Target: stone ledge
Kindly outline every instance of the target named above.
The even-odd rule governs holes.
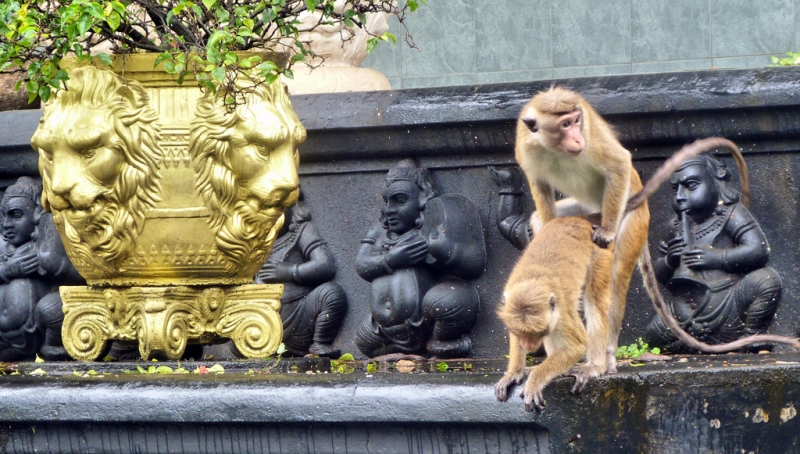
[[[500,378],[504,360],[474,360],[472,372],[420,373],[281,374],[247,375],[241,372],[256,362],[223,362],[229,372],[223,375],[183,376],[124,375],[82,378],[63,374],[74,365],[20,364],[21,369],[56,367],[46,377],[4,376],[0,390],[0,426],[13,433],[25,426],[83,427],[74,423],[101,422],[123,432],[132,427],[203,424],[208,428],[261,425],[292,427],[341,427],[346,432],[361,426],[388,423],[417,432],[428,425],[470,432],[477,427],[502,427],[523,438],[530,429],[549,441],[550,452],[635,452],[671,452],[670,447],[682,452],[752,452],[788,452],[800,439],[800,418],[796,418],[796,406],[800,407],[800,354],[682,356],[667,364],[621,365],[619,374],[595,379],[579,397],[569,393],[572,379],[558,379],[545,390],[547,408],[541,414],[526,413],[516,396],[504,404],[494,400],[493,385]],[[123,370],[131,365],[109,363],[76,366]],[[326,362],[306,364],[312,370],[324,370]],[[183,366],[191,370],[193,362]]]

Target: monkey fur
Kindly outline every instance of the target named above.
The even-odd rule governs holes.
[[[535,352],[543,342],[547,357],[541,364],[532,368],[521,396],[527,411],[544,409],[543,389],[553,379],[569,371],[577,378],[572,392],[581,392],[589,378],[605,373],[607,367],[605,347],[608,339],[608,314],[610,303],[610,272],[613,248],[599,248],[592,240],[592,223],[583,217],[558,217],[542,227],[526,249],[510,275],[504,291],[504,302],[497,314],[509,330],[510,347],[508,373],[494,386],[497,400],[506,401],[509,386],[521,383],[525,376],[525,358],[527,352]],[[584,356],[587,360],[584,365],[574,367]],[[581,311],[586,319],[586,326],[581,318]]]
[[[543,363],[532,368],[521,396],[527,411],[544,409],[542,390],[553,379],[567,372],[577,379],[571,391],[579,393],[590,379],[605,372],[616,373],[615,360],[612,367],[609,353],[613,347],[615,355],[619,331],[612,332],[618,325],[614,326],[613,274],[622,241],[619,237],[612,250],[600,248],[591,230],[598,231],[587,218],[565,217],[553,219],[542,226],[512,272],[504,292],[505,303],[498,309],[498,315],[510,331],[510,356],[508,372],[495,386],[495,396],[505,402],[510,385],[521,383],[525,375],[525,353],[535,351],[543,342],[547,356]],[[798,338],[763,334],[750,336],[726,344],[710,345],[697,340],[683,330],[672,315],[659,290],[648,248],[643,246],[637,261],[644,277],[645,286],[659,315],[675,335],[690,348],[711,353],[733,351],[755,343],[780,343],[798,347]],[[749,175],[741,153],[734,143],[722,138],[701,139],[686,146],[665,162],[641,190],[624,205],[621,215],[628,216],[646,206],[646,200],[684,162],[710,149],[724,147],[731,151],[739,168],[742,188],[742,202],[749,205]],[[584,356],[587,361],[582,365],[573,367]],[[624,315],[624,300],[620,316]],[[586,326],[580,316],[581,309]]]
[[[630,153],[621,145],[612,129],[579,94],[559,87],[555,87],[535,95],[521,111],[517,126],[515,157],[528,180],[537,211],[532,218],[534,238],[540,226],[565,213],[576,214],[601,213],[602,221],[593,234],[592,240],[602,248],[615,239],[616,244],[611,270],[611,306],[609,310],[609,341],[607,345],[607,372],[616,372],[616,351],[631,277],[646,244],[650,216],[646,200],[634,210],[624,215],[625,205],[630,195],[643,189],[640,177],[633,167]],[[568,197],[556,203],[555,190]]]

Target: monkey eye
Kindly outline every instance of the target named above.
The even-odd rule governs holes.
[[[576,117],[576,118],[574,122],[576,123],[574,124],[579,124],[581,122],[582,118],[583,117],[580,116]]]
[[[568,120],[562,123],[562,127],[564,128],[568,128],[571,124],[572,123]]]

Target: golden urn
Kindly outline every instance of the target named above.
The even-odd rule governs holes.
[[[283,221],[283,212],[298,200],[298,146],[307,135],[291,106],[286,90],[281,83],[244,88],[246,102],[227,110],[220,96],[199,90],[192,82],[179,87],[172,76],[154,67],[154,56],[133,54],[115,62],[115,71],[88,66],[70,68],[68,86],[47,104],[31,145],[39,154],[39,168],[43,181],[43,206],[52,212],[69,257],[88,283],[87,287],[60,287],[65,317],[61,334],[69,355],[82,361],[102,358],[113,340],[138,344],[142,358],[180,359],[188,343],[218,343],[230,338],[245,357],[264,357],[274,353],[282,339],[282,326],[279,314],[282,285],[253,285],[253,277],[267,257]]]

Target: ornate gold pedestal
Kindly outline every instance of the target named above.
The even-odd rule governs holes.
[[[282,284],[270,285],[246,285],[226,287],[191,287],[185,286],[110,288],[86,287],[60,287],[65,317],[62,329],[64,344],[69,354],[75,359],[87,361],[98,360],[109,350],[111,340],[138,342],[141,357],[176,360],[181,358],[187,345],[191,343],[219,343],[228,337],[245,357],[266,357],[276,350],[282,340],[282,325],[279,314]]]
[[[89,286],[61,288],[65,317],[61,337],[69,355],[80,360],[99,360],[112,340],[138,344],[143,358],[180,359],[188,343],[218,343],[229,337],[244,357],[265,357],[276,351],[283,336],[279,310],[282,285],[252,285],[254,276],[268,256],[283,221],[283,211],[295,203],[298,196],[298,146],[307,135],[293,110],[283,84],[261,85],[244,91],[244,102],[229,110],[223,103],[224,97],[201,91],[188,78],[185,86],[176,85],[173,77],[154,67],[154,55],[131,55],[115,63],[116,73],[91,67],[69,68],[68,90],[63,90],[47,105],[31,144],[39,153],[44,208],[50,210],[71,261]]]

